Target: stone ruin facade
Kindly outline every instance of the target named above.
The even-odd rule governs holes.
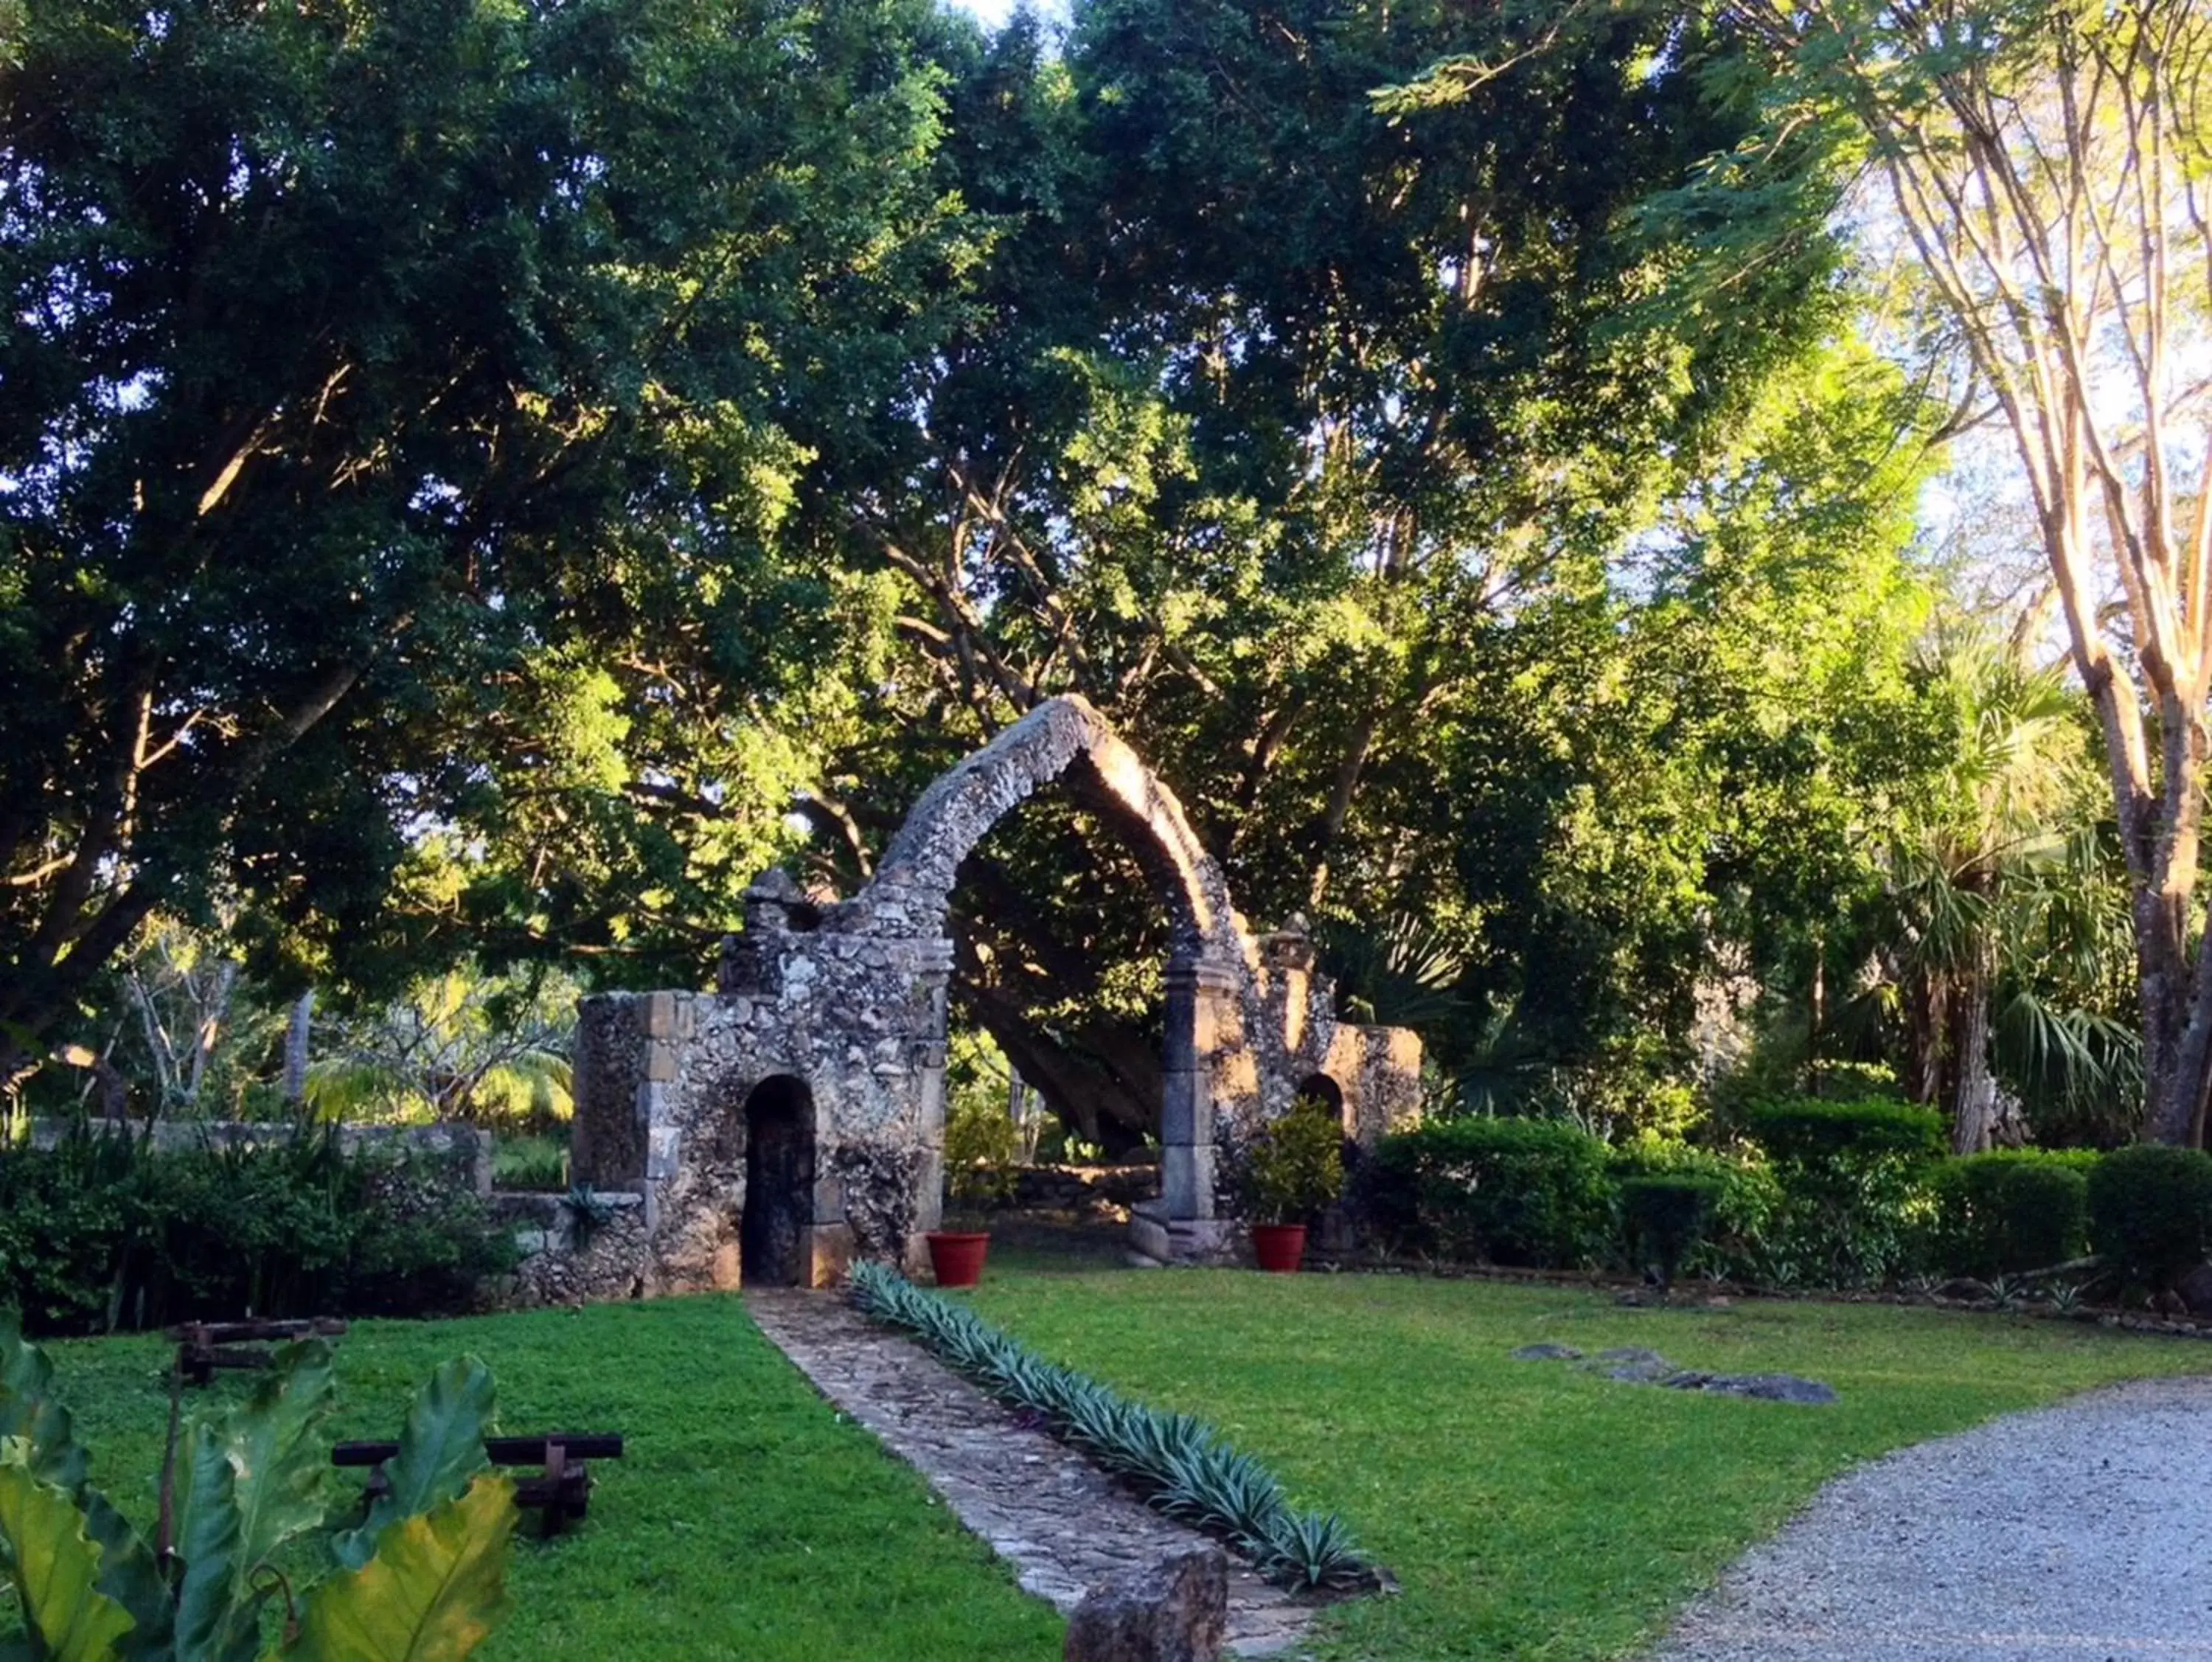
[[[637,1227],[619,1234],[630,1263],[599,1266],[587,1279],[641,1292],[758,1284],[828,1285],[858,1256],[915,1264],[941,1210],[951,894],[962,861],[1000,819],[1042,786],[1060,782],[1135,851],[1170,915],[1158,1195],[1133,1209],[1132,1247],[1162,1263],[1223,1257],[1235,1238],[1224,1193],[1224,1150],[1310,1093],[1340,1107],[1346,1136],[1364,1145],[1418,1113],[1419,1042],[1409,1031],[1343,1023],[1302,928],[1255,935],[1232,907],[1224,879],[1174,796],[1085,700],[1068,696],[1042,704],[937,781],[916,804],[866,887],[840,903],[809,899],[785,874],[771,871],[747,892],[743,931],[728,942],[716,991],[594,995],[581,1002],[575,1059],[573,1172],[580,1182],[642,1197]]]

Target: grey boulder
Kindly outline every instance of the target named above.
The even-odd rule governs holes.
[[[1218,1547],[1205,1546],[1171,1555],[1148,1569],[1118,1577],[1091,1589],[1070,1616],[1064,1651],[1065,1662],[1214,1662],[1220,1653],[1227,1620],[1228,1566],[1225,1555]]]

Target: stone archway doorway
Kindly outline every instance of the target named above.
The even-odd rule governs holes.
[[[808,1242],[815,1172],[814,1104],[807,1084],[792,1075],[776,1075],[763,1080],[750,1091],[743,1108],[745,1184],[740,1221],[740,1280],[744,1286],[802,1287],[809,1283]]]
[[[1294,1094],[1295,1101],[1318,1103],[1341,1124],[1344,1119],[1345,1095],[1341,1087],[1327,1074],[1316,1072],[1307,1075],[1297,1084]]]

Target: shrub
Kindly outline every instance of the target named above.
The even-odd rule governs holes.
[[[1244,1148],[1241,1173],[1243,1202],[1252,1221],[1262,1223],[1304,1222],[1336,1202],[1343,1189],[1342,1131],[1340,1118],[1324,1105],[1301,1099],[1286,1116],[1259,1128]]]
[[[1662,1289],[1670,1288],[1683,1259],[1698,1243],[1723,1192],[1722,1181],[1713,1177],[1675,1175],[1628,1178],[1620,1186],[1622,1210],[1632,1233],[1655,1265]]]
[[[173,1417],[161,1479],[161,1518],[176,1520],[176,1539],[158,1554],[87,1480],[88,1453],[75,1442],[71,1416],[52,1395],[52,1371],[45,1355],[0,1321],[0,1569],[31,1640],[27,1654],[97,1662],[253,1657],[327,1662],[374,1656],[467,1657],[487,1635],[506,1602],[505,1570],[515,1517],[513,1482],[489,1470],[482,1441],[494,1409],[491,1376],[474,1358],[445,1364],[417,1397],[387,1473],[391,1482],[356,1527],[327,1522],[322,1494],[329,1466],[320,1433],[334,1403],[331,1350],[319,1339],[283,1347],[250,1397],[223,1413],[180,1427]],[[311,1557],[295,1544],[320,1534],[331,1574],[302,1588],[270,1564],[281,1558],[296,1577]],[[268,1646],[261,1611],[272,1597],[283,1600],[283,1639]]]
[[[2087,1197],[2091,1244],[2130,1287],[2164,1289],[2180,1273],[2206,1259],[2209,1224],[2212,1224],[2212,1156],[2198,1150],[2139,1144],[2104,1155],[2087,1178]]]
[[[1383,1138],[1360,1171],[1358,1208],[1372,1225],[1407,1245],[1465,1260],[1515,1265],[1569,1267],[1603,1252],[1611,1232],[1613,1196],[1604,1144],[1575,1127],[1556,1120],[1470,1117],[1432,1123]]]
[[[1784,1205],[1784,1194],[1772,1166],[1762,1152],[1747,1144],[1715,1151],[1656,1135],[1641,1135],[1610,1149],[1607,1167],[1620,1184],[1644,1176],[1692,1177],[1717,1183],[1720,1190],[1698,1239],[1684,1258],[1682,1267],[1719,1276],[1750,1280],[1761,1273],[1764,1245]],[[1623,1245],[1632,1250],[1637,1243],[1625,1226]]]
[[[514,1233],[433,1163],[405,1156],[345,1155],[334,1134],[323,1132],[258,1145],[160,1151],[127,1135],[86,1132],[46,1151],[20,1148],[0,1152],[0,1305],[13,1305],[34,1331],[71,1332],[158,1326],[186,1318],[343,1313],[429,1314],[465,1306],[482,1278],[513,1267]]]
[[[2087,1175],[2099,1158],[2088,1151],[2002,1151],[1947,1160],[1936,1169],[1932,1181],[1936,1210],[1935,1260],[1941,1270],[1986,1279],[2049,1267],[2078,1257],[2087,1250]]]
[[[1775,1160],[1807,1163],[1838,1158],[1929,1160],[1942,1155],[1946,1146],[1946,1123],[1937,1111],[1897,1100],[1875,1098],[1844,1099],[1793,1098],[1754,1104],[1744,1114],[1750,1134]]]
[[[1934,1206],[1923,1178],[1945,1146],[1945,1122],[1936,1111],[1893,1099],[1864,1098],[1849,1099],[1790,1099],[1752,1105],[1745,1111],[1746,1124],[1772,1160],[1783,1199],[1763,1244],[1764,1276],[1780,1283],[1847,1287],[1878,1284],[1894,1278],[1915,1262],[1928,1237]]]
[[[965,1092],[955,1096],[949,1106],[945,1129],[944,1156],[947,1168],[980,1165],[1012,1166],[1020,1163],[1023,1153],[1019,1130],[1000,1101],[994,1101],[977,1093]]]
[[[500,1136],[494,1150],[494,1181],[496,1187],[512,1190],[559,1193],[566,1190],[570,1184],[568,1149],[560,1141],[549,1136]]]

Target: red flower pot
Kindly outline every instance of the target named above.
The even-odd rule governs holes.
[[[1258,1266],[1261,1270],[1273,1273],[1295,1273],[1299,1269],[1304,1250],[1308,1230],[1304,1224],[1255,1224],[1249,1229]]]
[[[977,1285],[983,1269],[989,1239],[988,1233],[933,1232],[925,1234],[936,1284],[941,1288],[965,1288]]]

